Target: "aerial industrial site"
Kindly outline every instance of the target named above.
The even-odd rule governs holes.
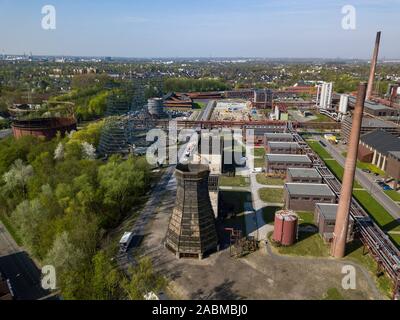
[[[385,25],[380,29],[366,33],[364,47],[368,59],[301,58],[121,58],[110,56],[19,54],[5,47],[0,57],[0,300],[241,300],[400,300],[400,60],[393,61],[382,55],[393,44],[385,39]]]

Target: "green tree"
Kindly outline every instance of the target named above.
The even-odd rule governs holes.
[[[129,269],[129,279],[130,280],[126,279],[121,283],[127,295],[130,300],[144,300],[144,296],[149,293],[153,291],[156,295],[166,287],[166,279],[156,273],[153,269],[152,263],[149,258],[144,258],[139,261],[138,265]]]
[[[93,261],[93,270],[92,287],[92,299],[97,300],[111,300],[120,299],[122,296],[122,291],[120,285],[122,281],[122,275],[115,264],[111,262],[110,258],[104,251],[100,251],[94,256]]]

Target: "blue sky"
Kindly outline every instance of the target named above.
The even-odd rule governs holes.
[[[232,0],[115,0],[111,1],[97,0],[0,0],[0,52],[20,54],[31,51],[35,54],[147,57],[275,57],[370,58],[376,31],[382,30],[382,41],[381,58],[400,58],[400,0]],[[41,28],[41,7],[47,4],[55,5],[57,15],[57,30],[46,31]],[[343,6],[351,4],[357,9],[357,30],[343,30],[341,26],[342,15],[341,10]]]

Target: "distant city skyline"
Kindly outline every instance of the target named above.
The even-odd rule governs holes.
[[[169,0],[136,1],[120,0],[110,1],[80,0],[72,1],[50,0],[45,2],[36,0],[0,0],[0,54],[25,54],[56,56],[120,57],[133,58],[178,58],[193,57],[215,58],[219,57],[234,58],[281,58],[370,59],[376,32],[382,30],[381,60],[400,60],[400,48],[398,18],[400,14],[400,0],[341,0],[327,1],[305,0],[301,2],[292,0],[209,0],[199,1]],[[45,30],[41,28],[42,7],[48,4],[56,7],[56,30]],[[341,23],[343,18],[342,9],[346,4],[356,7],[356,30],[343,30]]]

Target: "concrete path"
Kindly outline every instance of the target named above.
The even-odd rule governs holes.
[[[250,182],[252,197],[252,202],[253,208],[256,213],[256,217],[253,219],[257,229],[253,231],[251,235],[255,237],[261,241],[266,239],[269,232],[273,231],[273,226],[265,223],[263,216],[263,209],[269,205],[260,199],[258,191],[266,186],[258,183],[256,179],[256,174],[252,173],[250,176]]]

